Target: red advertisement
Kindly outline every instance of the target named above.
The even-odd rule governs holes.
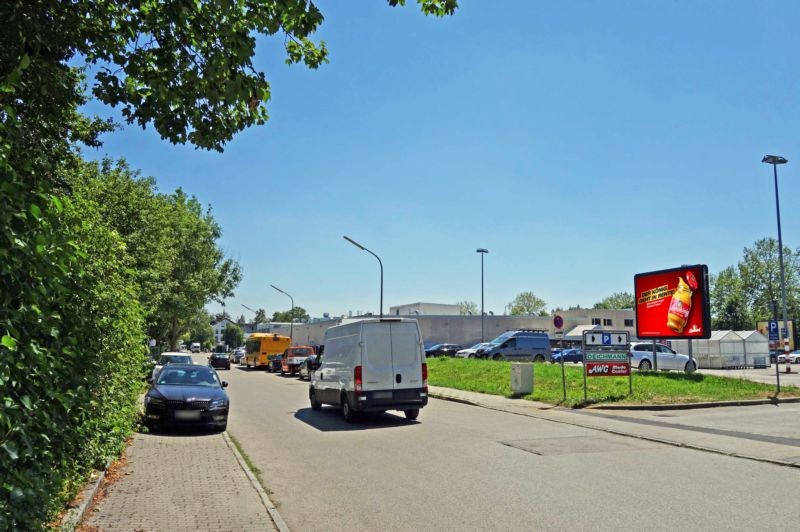
[[[585,365],[586,376],[628,376],[630,373],[630,366],[624,362],[587,362]]]
[[[708,280],[708,270],[706,265],[695,265],[634,275],[634,288],[637,337],[641,339],[651,338],[666,339],[699,338],[707,339],[711,335]]]

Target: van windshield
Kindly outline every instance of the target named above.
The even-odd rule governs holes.
[[[513,336],[514,332],[506,332],[488,343],[493,346],[502,344],[504,341]]]

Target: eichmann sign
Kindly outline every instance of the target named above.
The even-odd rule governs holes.
[[[627,352],[588,352],[584,354],[586,362],[605,361],[619,361],[628,362],[628,356]]]

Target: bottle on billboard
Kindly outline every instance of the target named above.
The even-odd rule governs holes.
[[[682,277],[678,277],[678,286],[672,297],[669,307],[667,319],[667,326],[678,334],[682,333],[687,323],[692,303],[692,290],[697,288],[697,282],[693,274],[689,270],[685,274],[687,282],[685,282]]]

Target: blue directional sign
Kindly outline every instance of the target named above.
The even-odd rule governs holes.
[[[778,320],[769,320],[768,325],[768,332],[770,341],[778,341]]]

